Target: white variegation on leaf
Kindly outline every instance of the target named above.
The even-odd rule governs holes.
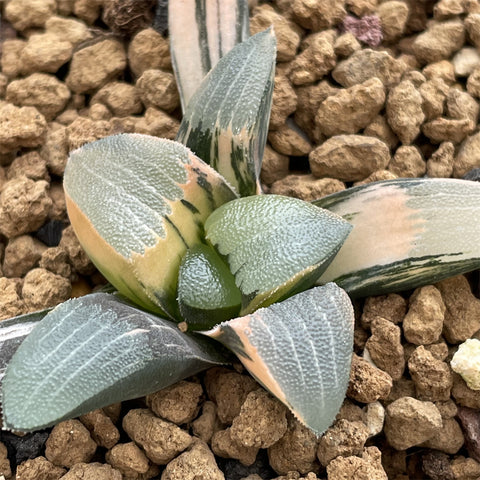
[[[200,85],[203,79],[222,57],[232,49],[235,45],[244,41],[249,37],[249,25],[248,4],[247,0],[170,0],[168,4],[169,20],[169,34],[172,62],[180,95],[183,111],[185,111],[190,99]]]
[[[152,393],[213,365],[225,364],[226,360],[216,345],[205,342],[206,339],[182,333],[175,324],[127,304],[110,294],[98,293],[67,301],[54,309],[38,324],[20,346],[7,368],[3,383],[2,401],[4,426],[17,431],[30,431],[40,429],[110,404]]]
[[[260,195],[238,199],[224,205],[211,214],[205,224],[206,238],[226,260],[242,294],[242,315],[252,312],[259,307],[266,306],[312,286],[319,275],[323,272],[339,249],[351,230],[351,225],[340,217],[330,212],[298,199],[276,195]]]
[[[237,196],[220,175],[178,142],[137,134],[124,134],[105,138],[86,145],[71,153],[64,175],[64,185],[69,218],[80,242],[97,267],[116,288],[131,300],[147,309],[179,319],[176,291],[179,264],[187,249],[201,242],[204,220],[220,205]]]
[[[207,75],[189,103],[177,135],[177,140],[186,145],[206,162],[213,166],[243,197],[260,192],[259,177],[268,130],[273,89],[276,48],[276,41],[272,28],[253,36],[233,49],[219,61],[214,69]]]
[[[383,181],[353,188],[323,198],[313,203],[343,217],[353,225],[353,230],[328,268],[320,278],[318,284],[333,281],[355,296],[378,295],[384,293],[414,288],[420,285],[437,282],[445,278],[480,268],[480,183],[464,180],[423,178],[419,179],[399,179]]]
[[[332,424],[343,402],[350,377],[350,368],[353,346],[354,317],[353,308],[348,295],[335,284],[328,284],[296,295],[284,301],[259,310],[252,314],[225,322],[211,330],[203,333],[218,340],[235,352],[249,372],[266,388],[289,408],[301,422],[320,435]]]

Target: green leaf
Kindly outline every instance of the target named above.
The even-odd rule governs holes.
[[[0,381],[2,380],[8,363],[22,342],[26,337],[38,323],[41,320],[47,315],[51,308],[10,318],[0,322]]]
[[[198,245],[187,251],[180,267],[178,286],[178,300],[181,314],[191,330],[206,330],[223,321],[237,316],[240,310],[241,300],[241,294],[235,284],[235,279],[227,266],[213,249],[205,245]]]
[[[263,195],[243,198],[227,203],[211,214],[205,224],[206,238],[226,260],[235,277],[235,281],[242,294],[242,316],[262,306],[266,306],[286,297],[310,287],[327,266],[340,247],[351,230],[351,226],[340,217],[299,199],[276,195]]]
[[[189,103],[177,135],[177,140],[191,148],[197,155],[223,175],[242,197],[261,192],[258,180],[267,136],[273,88],[276,43],[273,30],[269,29],[254,36],[238,45],[219,61],[215,68],[209,73]]]
[[[112,403],[142,396],[158,390],[211,366],[226,363],[225,357],[205,339],[180,332],[175,324],[126,304],[113,295],[98,293],[70,300],[58,306],[45,317],[19,347],[7,368],[3,383],[2,395],[4,427],[19,431],[30,431],[40,429]]]
[[[318,206],[326,208],[348,220],[354,227],[352,232],[329,267],[320,278],[319,283],[334,281],[355,296],[377,295],[437,282],[445,278],[480,268],[480,183],[465,180],[424,178],[420,179],[398,179],[378,182],[346,190],[323,198],[314,202]]]
[[[169,18],[169,34],[172,62],[184,111],[190,99],[197,89],[205,76],[227,52],[231,50],[236,44],[245,41],[249,36],[249,25],[248,4],[247,0],[184,0],[170,0],[168,4]]]
[[[349,380],[353,344],[354,314],[348,295],[335,284],[328,284],[307,291],[249,315],[222,323],[212,330],[203,333],[222,342],[235,353],[253,376],[274,395],[292,410],[296,417],[316,433],[321,434],[331,425],[343,402]]]
[[[176,292],[179,264],[187,249],[202,241],[204,221],[217,207],[237,196],[221,176],[180,143],[139,134],[123,134],[109,137],[87,144],[71,153],[64,175],[64,186],[69,217],[81,244],[97,267],[119,291],[136,303],[149,310],[175,318],[180,317],[176,300]]]

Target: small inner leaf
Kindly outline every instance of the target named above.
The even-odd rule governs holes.
[[[140,310],[127,304],[110,294],[98,293],[67,301],[54,309],[38,324],[20,346],[7,368],[2,387],[2,401],[5,427],[19,431],[28,431],[40,429],[109,404],[142,396],[163,388],[213,365],[218,365],[226,362],[218,348],[198,337],[180,332],[175,324]]]
[[[198,245],[187,251],[180,267],[178,287],[178,299],[181,313],[190,328],[197,330],[208,329],[225,320],[235,317],[240,312],[241,294],[235,284],[235,279],[227,266],[213,249],[205,245]]]
[[[203,234],[203,223],[212,211],[222,204],[237,196],[221,176],[180,143],[139,134],[124,134],[105,138],[86,145],[72,153],[65,170],[64,181],[67,207],[70,219],[81,244],[98,268],[117,289],[133,301],[147,309],[160,313],[164,312],[172,318],[180,318],[175,296],[179,264],[187,249],[200,242]]]
[[[329,263],[351,230],[350,224],[338,216],[298,199],[275,195],[246,197],[227,203],[211,214],[205,224],[206,238],[227,261],[236,283],[242,293],[242,314],[246,314],[260,307],[265,306],[296,292],[297,286],[305,289],[311,286]]]
[[[335,284],[331,283],[296,295],[284,301],[259,310],[252,314],[222,323],[212,330],[203,333],[222,342],[235,353],[253,376],[274,395],[291,409],[297,418],[319,435],[331,425],[343,402],[349,380],[353,346],[354,312],[349,296]]]

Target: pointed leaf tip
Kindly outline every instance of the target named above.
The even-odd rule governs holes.
[[[331,283],[296,295],[284,301],[259,310],[252,314],[222,323],[214,329],[204,333],[222,342],[235,353],[253,376],[282,402],[288,406],[299,420],[319,435],[331,425],[343,402],[349,381],[353,342],[354,313],[349,297],[343,290]]]

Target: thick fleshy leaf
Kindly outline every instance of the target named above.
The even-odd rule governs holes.
[[[273,88],[276,42],[273,30],[269,29],[254,36],[235,47],[219,61],[215,68],[207,75],[189,103],[177,135],[177,140],[191,148],[197,155],[221,173],[237,190],[242,197],[260,192],[260,187],[258,182],[268,129]]]
[[[286,297],[310,287],[325,269],[344,241],[351,229],[351,225],[340,217],[299,199],[276,195],[260,195],[238,199],[224,205],[211,214],[205,224],[206,238],[227,261],[242,295],[242,316],[260,307],[269,305]]]
[[[465,180],[424,178],[420,179],[398,179],[378,182],[349,189],[323,198],[313,203],[326,208],[348,220],[354,227],[350,235],[329,267],[320,278],[319,283],[334,281],[355,296],[374,295],[411,288],[424,284],[437,282],[445,278],[480,268],[480,183]]]
[[[169,19],[169,34],[172,62],[184,112],[190,99],[200,85],[203,79],[222,57],[237,44],[246,40],[249,36],[249,25],[248,4],[247,0],[170,0],[168,5]]]
[[[26,337],[38,323],[41,320],[46,316],[51,309],[46,309],[40,311],[22,315],[3,320],[0,323],[0,381],[2,380],[7,366],[14,353],[15,353],[19,346]]]
[[[3,381],[2,398],[5,427],[20,431],[36,430],[112,403],[142,396],[163,388],[213,365],[223,364],[227,362],[214,343],[207,343],[204,338],[182,333],[174,323],[145,312],[123,302],[114,295],[99,293],[67,301],[54,309],[38,324],[20,346],[9,364]]]
[[[172,318],[179,318],[176,291],[179,264],[187,249],[201,241],[204,221],[217,207],[236,196],[222,177],[180,143],[139,134],[125,134],[108,137],[86,145],[71,153],[64,175],[64,184],[69,217],[81,244],[100,271],[119,291],[136,303],[150,310],[167,314]]]
[[[353,343],[354,314],[348,295],[335,284],[328,284],[296,295],[284,301],[259,310],[252,314],[222,323],[205,334],[222,342],[235,353],[253,376],[274,395],[292,410],[296,417],[316,433],[321,434],[331,425],[343,402],[349,380]]]
[[[181,315],[191,330],[206,330],[223,321],[233,318],[239,314],[241,303],[241,294],[235,283],[235,279],[228,267],[213,249],[205,245],[198,245],[188,250],[180,266],[178,285],[178,299]]]

